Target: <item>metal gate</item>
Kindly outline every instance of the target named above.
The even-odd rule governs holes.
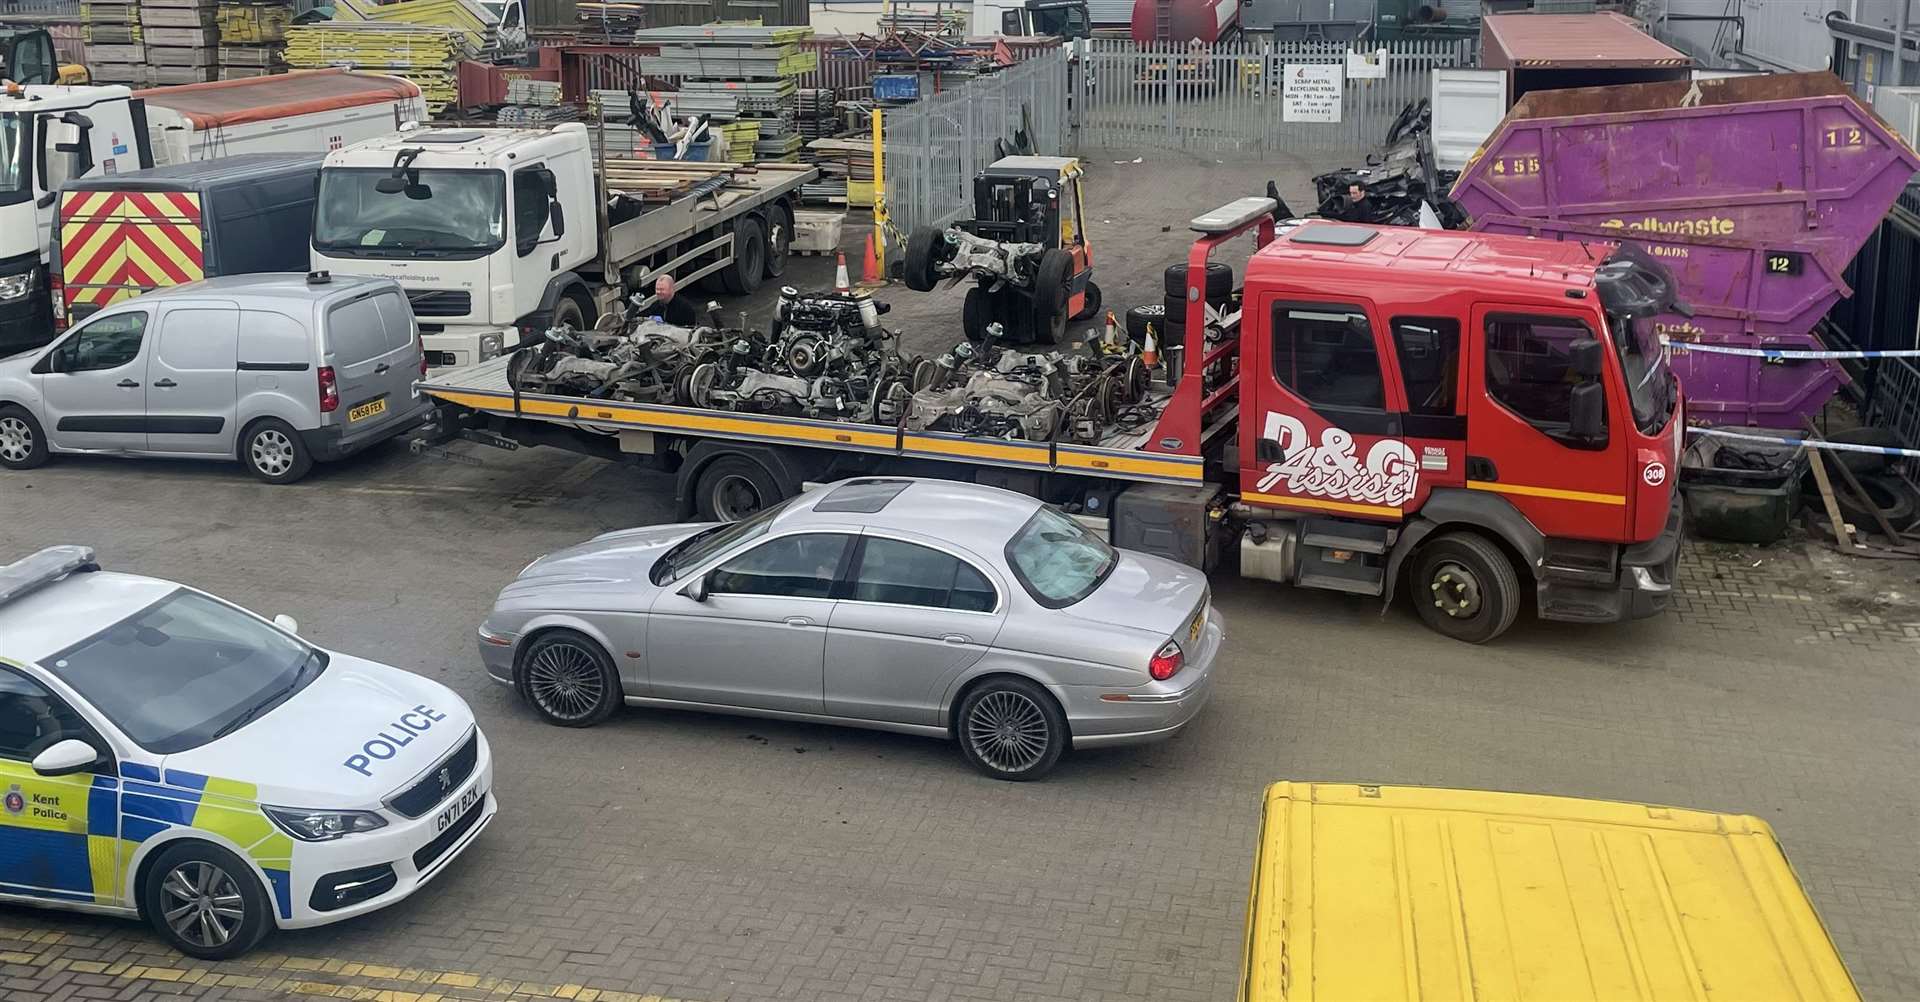
[[[1471,40],[1401,40],[1386,45],[1378,78],[1345,75],[1349,47],[1328,43],[1247,41],[1211,47],[1176,45],[1141,47],[1130,41],[1094,40],[1089,44],[1084,73],[1077,76],[1074,100],[1079,111],[1076,150],[1172,149],[1216,155],[1259,156],[1282,151],[1307,154],[1353,152],[1375,148],[1406,104],[1428,96],[1431,69],[1472,65],[1475,45]],[[1287,121],[1285,111],[1289,68],[1341,65],[1337,121]],[[1356,54],[1374,57],[1378,49]]]
[[[1017,133],[1025,133],[1035,155],[1061,155],[1066,143],[1067,53],[1061,48],[986,76],[978,77],[907,106],[883,112],[887,209],[893,237],[888,240],[890,257],[905,251],[900,236],[922,226],[945,224],[967,209],[973,175],[997,158],[996,142],[1014,145]]]

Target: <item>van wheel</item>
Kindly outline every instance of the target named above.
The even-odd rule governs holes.
[[[1505,632],[1515,620],[1521,600],[1518,577],[1512,563],[1500,549],[1482,536],[1465,532],[1446,533],[1422,546],[1416,556],[1412,590],[1416,607],[1428,627],[1457,640],[1477,644],[1491,641]]]
[[[258,944],[273,928],[271,900],[250,866],[225,848],[192,840],[164,850],[149,868],[140,894],[145,916],[158,934],[180,952],[202,959],[219,960],[240,956]]]
[[[516,672],[516,687],[522,697],[546,722],[559,726],[584,727],[604,722],[624,699],[623,689],[608,654],[591,638],[574,631],[561,629],[541,634],[527,647]]]
[[[731,455],[716,458],[700,471],[695,486],[695,507],[702,521],[719,522],[733,522],[747,518],[783,500],[785,495],[777,481],[761,464],[743,456]]]
[[[16,405],[0,406],[0,466],[17,470],[33,469],[47,463],[49,452],[45,435],[37,421],[30,412]]]
[[[242,436],[239,452],[240,459],[257,478],[272,484],[288,484],[300,480],[312,469],[313,458],[298,433],[283,421],[268,418],[251,425]]]
[[[964,759],[988,777],[1011,781],[1038,780],[1054,769],[1069,740],[1065,717],[1053,699],[1042,687],[1024,678],[994,678],[967,692],[956,715],[956,736]]]

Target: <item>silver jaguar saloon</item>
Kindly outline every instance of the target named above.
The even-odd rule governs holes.
[[[492,678],[510,686],[547,722],[578,727],[602,722],[622,704],[713,711],[881,729],[951,739],[970,764],[994,779],[1033,780],[1048,774],[1065,751],[1162,740],[1180,731],[1206,703],[1225,630],[1201,571],[1165,559],[1116,549],[1071,516],[1025,495],[971,484],[906,478],[864,478],[819,487],[737,523],[654,526],[611,533],[535,560],[505,587],[477,633],[481,656]]]

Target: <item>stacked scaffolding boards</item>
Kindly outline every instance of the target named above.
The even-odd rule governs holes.
[[[138,6],[146,58],[153,84],[162,86],[210,81],[217,77],[219,62],[219,31],[216,21],[216,0],[143,0]]]
[[[364,71],[388,74],[408,79],[421,88],[429,113],[437,114],[455,100],[457,63],[478,54],[479,45],[476,34],[456,27],[387,21],[337,21],[311,24],[294,24],[286,28],[286,62],[293,68],[321,68],[345,65]]]
[[[220,0],[216,10],[216,23],[219,35],[219,64],[221,79],[237,79],[285,72],[288,67],[285,57],[286,31],[293,21],[294,9],[290,3],[247,0]]]
[[[86,62],[93,80],[97,83],[147,87],[153,84],[152,74],[146,60],[143,31],[140,21],[138,3],[88,3],[81,3],[81,23]]]
[[[729,158],[798,162],[804,140],[797,126],[798,94],[797,77],[818,68],[818,53],[801,46],[811,35],[810,28],[712,24],[644,29],[634,33],[635,44],[659,46],[659,55],[640,57],[644,74],[683,77],[678,108],[683,116],[705,115],[722,124],[718,130],[727,140]]]

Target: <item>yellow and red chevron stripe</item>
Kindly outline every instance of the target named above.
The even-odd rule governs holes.
[[[204,278],[202,212],[199,194],[183,192],[83,191],[62,193],[60,215],[60,257],[65,300],[70,312],[77,306],[99,308],[151,289],[193,281]]]

